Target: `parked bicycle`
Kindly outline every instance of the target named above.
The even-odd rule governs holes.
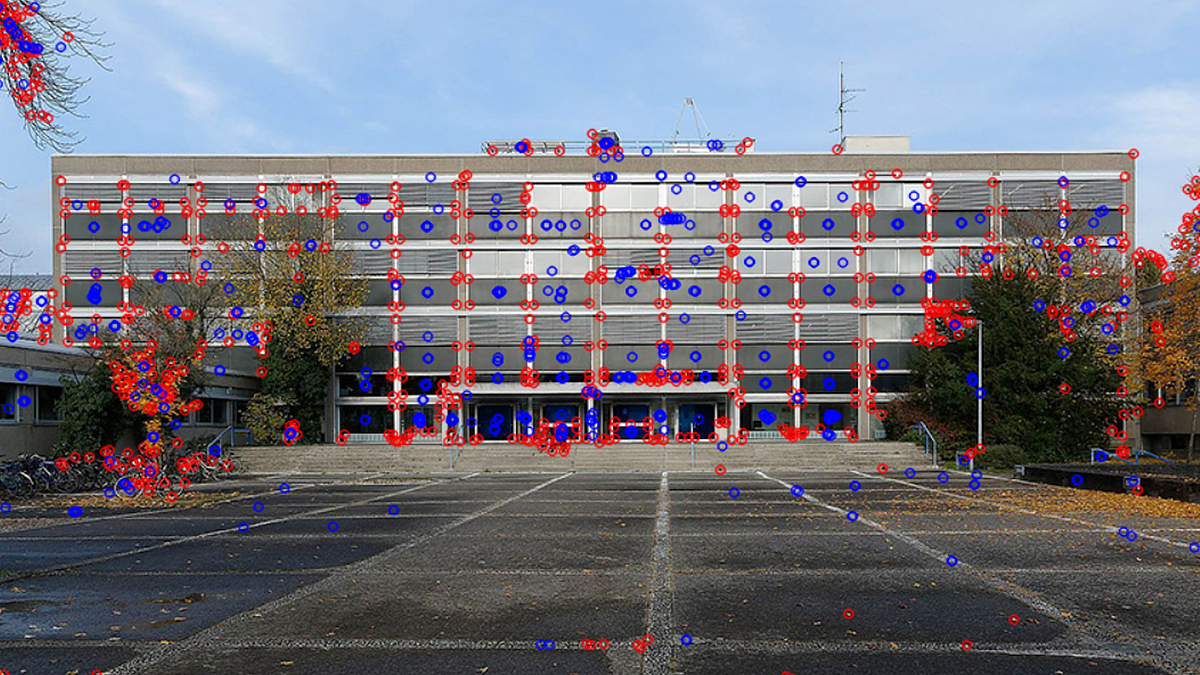
[[[33,494],[35,487],[34,479],[25,471],[25,463],[20,460],[5,460],[0,466],[0,493],[10,497],[25,497]]]

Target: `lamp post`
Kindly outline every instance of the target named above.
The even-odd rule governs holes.
[[[978,338],[977,350],[977,444],[976,448],[982,447],[983,441],[983,398],[982,394],[983,390],[982,367],[982,330],[983,322],[977,319],[977,340]],[[974,468],[974,452],[970,458],[970,470],[973,474]]]

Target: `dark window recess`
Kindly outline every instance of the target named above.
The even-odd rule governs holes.
[[[0,422],[5,421],[16,421],[17,393],[18,386],[14,384],[0,384]]]
[[[228,400],[222,399],[202,398],[203,407],[196,411],[195,416],[195,423],[203,425],[212,425],[227,426],[229,423]]]
[[[365,406],[339,406],[340,420],[340,428],[346,430],[352,434],[383,434],[385,430],[393,427],[393,413],[384,405],[367,405]]]
[[[43,386],[38,386],[36,395],[37,407],[36,415],[39,422],[55,422],[60,421],[64,418],[61,413],[57,408],[57,404],[61,398],[63,390],[61,387]]]

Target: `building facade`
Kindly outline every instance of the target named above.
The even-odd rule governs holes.
[[[509,441],[547,419],[560,439],[611,434],[627,440],[658,434],[672,439],[781,438],[780,423],[832,437],[880,438],[882,407],[906,387],[908,361],[924,324],[923,298],[963,298],[975,273],[965,260],[1002,237],[1007,218],[1062,199],[1080,208],[1108,207],[1089,222],[1097,245],[1113,256],[1133,243],[1134,160],[1124,152],[822,154],[731,152],[671,153],[630,146],[619,159],[610,147],[595,156],[526,151],[443,156],[58,156],[52,162],[55,285],[76,320],[119,318],[131,296],[121,277],[138,284],[173,283],[177,272],[195,274],[220,257],[219,243],[254,238],[255,231],[238,231],[235,216],[260,207],[323,212],[328,219],[327,241],[354,251],[354,273],[368,278],[370,291],[361,312],[369,323],[369,342],[331,378],[327,434],[345,430],[351,442],[380,442],[388,431],[432,427],[451,443]],[[214,336],[213,361],[231,375],[252,376],[258,360],[252,346],[226,335]],[[455,380],[450,390],[465,394],[461,410],[437,409],[438,382]],[[406,381],[388,381],[387,372],[402,367]],[[57,321],[55,340],[72,337]]]

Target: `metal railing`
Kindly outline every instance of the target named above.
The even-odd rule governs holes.
[[[1105,454],[1105,460],[1101,460],[1101,462],[1114,457],[1126,463],[1131,463],[1138,465],[1141,456],[1148,456],[1162,461],[1171,466],[1176,466],[1176,463],[1147,450],[1141,449],[1135,450],[1131,453],[1133,460],[1131,461],[1114,454],[1109,453],[1101,448],[1095,447],[1091,449],[1091,464],[1095,464],[1097,454]]]
[[[221,443],[228,433],[229,439],[228,445],[231,447],[236,447],[236,443],[237,433],[245,433],[249,444],[253,442],[249,429],[241,428],[237,428],[236,425],[231,425],[222,431],[206,445],[206,449],[211,453],[212,447],[220,447]]]
[[[743,145],[744,139],[707,139],[693,139],[621,140],[620,145],[627,154],[644,154],[644,149],[648,148],[651,153],[657,152],[674,154],[725,153],[736,154],[754,153],[753,137],[749,147]],[[506,155],[517,154],[549,154],[562,155],[586,152],[593,142],[586,140],[529,140],[526,146],[522,140],[486,140],[481,142],[480,151],[491,155],[502,154]]]
[[[938,466],[937,447],[937,442],[935,438],[924,422],[919,422],[911,427],[918,432],[924,441],[926,455],[931,456],[934,466]]]

